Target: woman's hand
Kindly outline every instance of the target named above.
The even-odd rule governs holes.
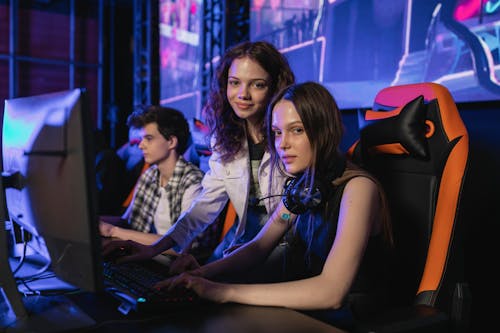
[[[230,288],[230,284],[219,283],[208,280],[198,275],[200,273],[198,269],[193,271],[183,273],[178,276],[167,279],[156,284],[154,288],[166,288],[170,290],[183,287],[194,291],[198,295],[202,298],[219,303],[224,303],[229,301],[228,297]]]
[[[200,266],[196,259],[190,254],[181,254],[176,257],[176,259],[170,264],[169,273],[177,275],[187,271],[190,271],[199,268]]]

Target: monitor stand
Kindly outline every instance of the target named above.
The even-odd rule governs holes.
[[[97,323],[65,296],[36,296],[22,297],[12,274],[8,253],[8,237],[5,220],[1,219],[0,224],[0,331],[4,332],[38,332],[43,333],[64,331],[92,326]]]
[[[0,218],[0,270],[2,273],[0,276],[0,299],[1,303],[0,312],[1,316],[0,319],[2,320],[1,324],[3,325],[3,319],[10,314],[20,318],[27,317],[27,313],[23,303],[13,276],[9,261],[8,238],[5,220]]]

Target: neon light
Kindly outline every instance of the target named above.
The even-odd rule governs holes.
[[[468,0],[457,6],[454,15],[456,20],[461,21],[463,21],[472,17],[476,15],[480,12],[481,5],[481,1],[479,0]]]
[[[178,28],[174,26],[162,23],[160,23],[160,35],[169,38],[174,38],[179,41],[193,46],[199,46],[199,38],[200,38],[199,34],[183,29]]]
[[[487,14],[491,14],[498,10],[500,7],[500,0],[497,0],[497,1],[494,5],[492,1],[487,1],[486,5],[485,6],[485,10]]]

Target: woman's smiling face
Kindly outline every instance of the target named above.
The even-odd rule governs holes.
[[[242,119],[252,120],[254,118],[259,118],[266,109],[269,101],[269,84],[270,76],[258,63],[248,57],[234,59],[229,69],[226,95],[230,105],[238,117]]]

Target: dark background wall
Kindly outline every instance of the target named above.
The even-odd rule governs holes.
[[[70,19],[71,9],[68,0],[35,0],[17,1],[18,7],[13,18],[11,2],[0,0],[0,101],[9,98],[35,95],[79,87],[86,88],[89,96],[90,108],[95,125],[105,131],[107,137],[111,138],[111,127],[115,121],[117,126],[114,138],[118,145],[127,140],[126,116],[131,112],[133,97],[133,10],[132,0],[98,1],[75,0],[75,20],[72,32]],[[104,4],[101,19],[99,15],[99,3]]]

